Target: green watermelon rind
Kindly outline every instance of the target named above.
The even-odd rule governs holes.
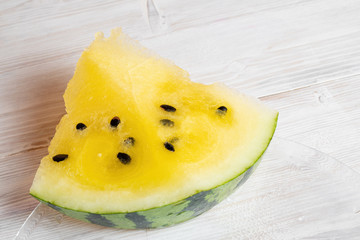
[[[93,213],[69,209],[44,200],[31,193],[30,195],[54,209],[66,215],[83,221],[108,227],[112,227],[126,229],[142,229],[166,227],[189,220],[207,211],[219,203],[227,197],[246,181],[259,164],[263,155],[271,141],[277,125],[278,113],[274,120],[273,130],[264,149],[257,158],[253,165],[250,166],[238,175],[230,180],[211,189],[198,192],[186,198],[170,204],[149,209],[132,212],[104,213]]]

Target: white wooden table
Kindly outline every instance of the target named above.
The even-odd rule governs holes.
[[[220,81],[243,92],[260,98],[271,106],[279,110],[280,114],[276,136],[289,139],[320,150],[360,173],[360,0],[316,0],[312,1],[248,0],[237,1],[187,0],[177,1],[157,0],[153,2],[128,0],[124,1],[0,1],[0,225],[0,239],[11,239],[38,202],[29,195],[28,191],[41,158],[47,153],[47,147],[57,124],[64,111],[62,95],[83,49],[92,41],[96,32],[101,31],[108,35],[112,28],[120,26],[128,34],[159,54],[174,61],[178,65],[190,72],[193,80],[205,83]]]

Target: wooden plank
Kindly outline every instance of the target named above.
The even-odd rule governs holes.
[[[29,190],[38,165],[42,156],[44,156],[47,152],[46,147],[43,148],[19,153],[11,156],[7,156],[6,159],[1,159],[2,163],[0,170],[0,180],[1,184],[0,193],[0,215],[2,219],[0,226],[0,237],[3,239],[12,239],[27,217],[38,203],[36,200],[29,195]]]
[[[293,140],[311,147],[328,154],[360,173],[359,153],[358,149],[360,144],[360,98],[358,95],[360,91],[360,75],[342,78],[297,89],[260,98],[280,111],[279,120],[276,135],[282,137]]]

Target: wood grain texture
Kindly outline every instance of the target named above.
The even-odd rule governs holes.
[[[0,1],[0,175],[0,239],[8,239],[14,236],[20,226],[37,202],[28,195],[28,190],[40,160],[44,155],[57,123],[64,112],[62,95],[83,49],[92,41],[95,33],[101,31],[108,35],[111,28],[121,26],[125,32],[156,52],[188,70],[195,81],[206,83],[222,82],[241,91],[258,97],[280,111],[279,125],[277,136],[288,138],[318,149],[330,155],[359,172],[360,118],[360,22],[360,3],[356,0],[337,1],[333,0],[297,1],[262,0],[246,1],[174,1],[156,0],[146,16],[146,1],[129,1]]]

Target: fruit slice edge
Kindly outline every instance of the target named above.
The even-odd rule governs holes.
[[[103,213],[94,213],[83,211],[78,211],[59,206],[44,200],[31,193],[29,194],[31,195],[43,203],[60,212],[71,217],[87,222],[108,227],[113,227],[125,229],[133,229],[156,228],[169,226],[189,220],[207,211],[226,198],[247,180],[259,164],[264,154],[272,139],[277,125],[278,115],[277,113],[274,122],[273,131],[264,149],[254,162],[254,164],[246,169],[238,175],[230,180],[211,189],[198,192],[184,199],[162,206],[139,211],[129,212]]]

